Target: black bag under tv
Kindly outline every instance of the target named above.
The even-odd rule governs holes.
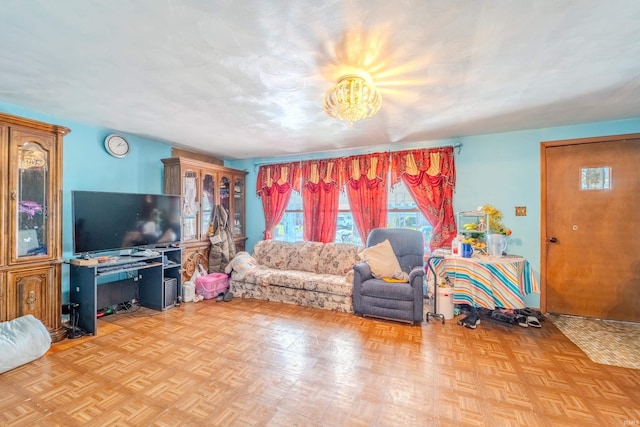
[[[181,204],[179,195],[125,193],[89,191],[72,191],[73,241],[73,254],[84,254],[136,248],[167,246],[179,242],[181,230],[180,221],[180,208]]]

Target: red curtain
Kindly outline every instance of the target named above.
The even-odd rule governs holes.
[[[266,165],[260,166],[258,173],[256,186],[257,194],[262,200],[265,222],[264,240],[268,240],[273,238],[273,231],[276,225],[281,221],[290,198],[292,190],[300,191],[300,165],[297,163],[290,163]]]
[[[432,149],[414,150],[391,153],[392,185],[396,185],[401,179],[405,184],[420,210],[427,219],[433,228],[430,246],[432,251],[449,245],[457,233],[452,201],[453,193],[455,186],[455,170],[453,146]]]
[[[328,160],[315,160],[302,162],[301,169],[303,185],[302,191],[303,201],[304,231],[304,240],[326,243],[335,241],[339,203],[339,194],[341,186],[339,180],[339,159],[330,159]]]
[[[342,179],[346,184],[346,190],[355,224],[362,239],[365,244],[371,229],[386,227],[387,213],[387,178],[389,162],[389,153],[375,153],[371,154],[350,157],[343,159],[342,170]]]

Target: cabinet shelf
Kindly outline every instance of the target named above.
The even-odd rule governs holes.
[[[482,211],[462,211],[458,213],[459,216],[474,217],[480,218],[488,216],[486,215],[488,214]]]
[[[478,248],[484,247],[489,224],[489,216],[486,212],[480,211],[462,211],[457,213],[457,229],[459,234],[465,237],[474,246]],[[469,230],[464,227],[468,224],[473,224],[475,228]]]
[[[123,273],[151,268],[156,267],[163,264],[160,262],[145,262],[145,265],[127,266],[124,263],[120,269],[117,264],[111,265],[98,264],[95,268],[96,268],[96,276],[102,276]],[[107,270],[101,270],[101,268],[107,267],[114,267]]]

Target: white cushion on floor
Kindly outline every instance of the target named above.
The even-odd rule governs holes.
[[[41,321],[31,315],[27,315],[8,321],[0,323],[0,374],[32,361],[40,357],[46,353],[50,347],[51,343],[51,338],[46,328]]]

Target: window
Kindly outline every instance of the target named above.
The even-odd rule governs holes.
[[[400,182],[393,191],[389,188],[387,206],[387,226],[397,228],[407,228],[419,230],[424,234],[425,245],[427,249],[431,238],[432,227],[416,206],[404,183]],[[282,220],[276,227],[273,236],[273,240],[288,241],[303,241],[303,222],[302,197],[299,193],[293,192]],[[351,243],[361,245],[365,244],[359,234],[354,222],[346,194],[341,192],[339,200],[339,209],[335,242]]]
[[[292,190],[288,205],[282,220],[280,222],[275,228],[273,235],[273,240],[286,241],[294,242],[295,241],[303,241],[303,213],[302,206],[303,202],[301,194],[300,194]]]
[[[581,186],[581,190],[606,190],[611,189],[611,167],[598,167],[596,168],[581,168],[581,174],[580,178]]]
[[[336,234],[336,242],[357,244],[362,245],[363,243],[353,219],[349,204],[347,195],[344,192],[340,194],[338,220]]]
[[[387,205],[387,227],[394,228],[404,228],[415,229],[421,231],[424,237],[424,242],[425,248],[429,248],[429,243],[431,239],[432,229],[431,225],[417,207],[405,184],[401,181],[393,191],[389,190]]]

